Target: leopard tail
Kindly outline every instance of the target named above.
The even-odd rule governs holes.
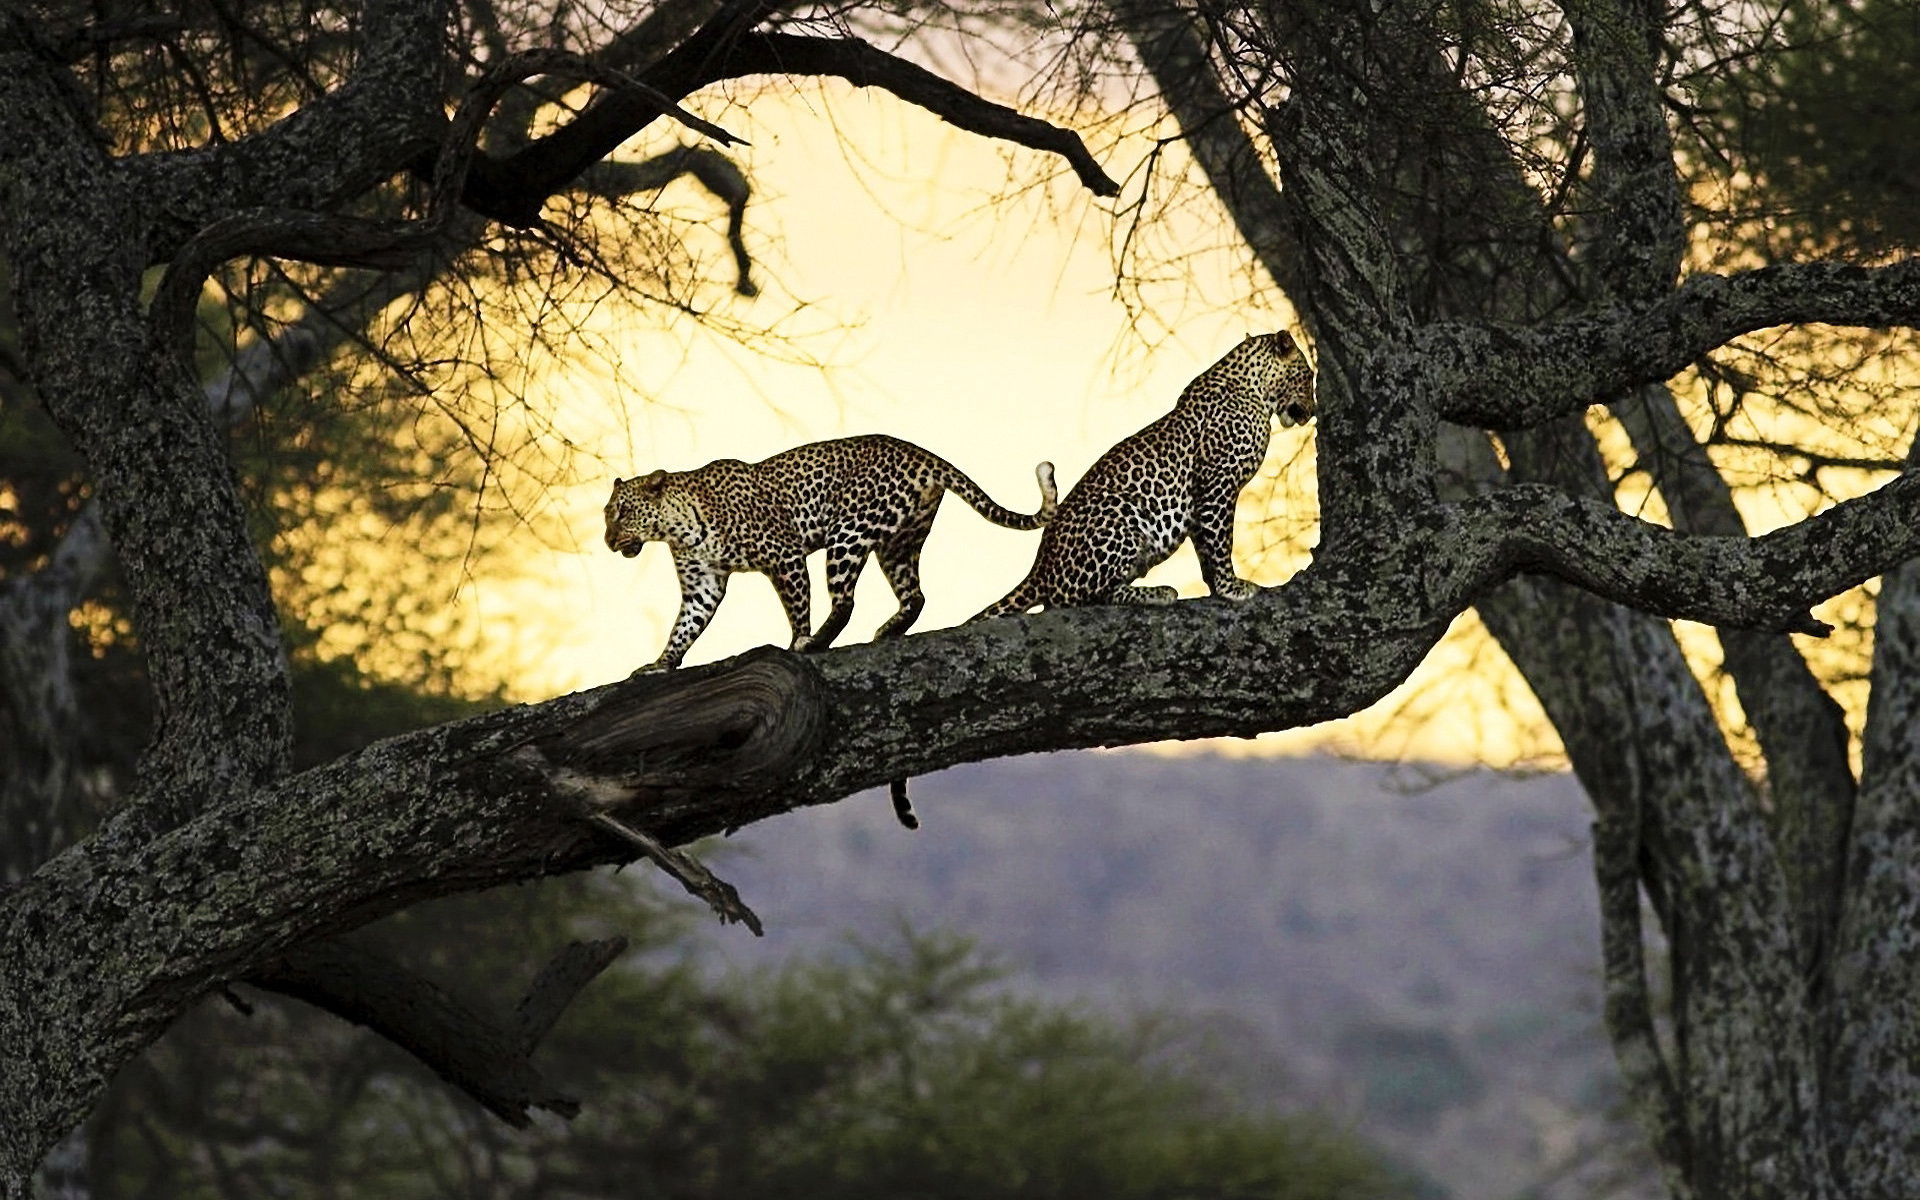
[[[1009,594],[971,618],[968,623],[997,618],[1002,616],[1024,613],[1040,602],[1039,589],[1034,585],[1038,570],[1037,563],[1035,569],[1024,579]]]
[[[1051,521],[1057,509],[1058,501],[1053,464],[1043,461],[1036,466],[1036,477],[1041,491],[1042,503],[1038,512],[1031,515],[1019,513],[1001,506],[992,500],[978,484],[956,468],[951,468],[950,477],[942,482],[947,489],[958,496],[991,522],[1011,529],[1026,531],[1040,528]]]

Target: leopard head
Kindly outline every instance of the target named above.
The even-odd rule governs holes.
[[[1304,353],[1287,331],[1249,337],[1248,342],[1257,345],[1256,353],[1263,359],[1262,370],[1273,412],[1282,426],[1288,427],[1305,424],[1314,417],[1316,410],[1315,382],[1314,373]]]
[[[648,540],[662,540],[665,532],[662,528],[661,509],[668,473],[664,470],[658,470],[648,476],[614,480],[610,498],[604,508],[606,544],[610,549],[630,558],[638,555]]]

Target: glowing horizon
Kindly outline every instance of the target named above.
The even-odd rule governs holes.
[[[552,394],[568,440],[607,462],[606,474],[552,496],[572,543],[535,550],[521,582],[468,589],[490,642],[510,660],[513,692],[529,698],[615,681],[658,655],[679,604],[667,549],[651,545],[633,561],[606,551],[599,514],[613,475],[688,469],[724,456],[752,461],[805,442],[871,431],[901,436],[946,456],[1006,506],[1030,511],[1036,504],[1035,463],[1053,461],[1063,494],[1106,448],[1168,410],[1184,385],[1248,333],[1290,327],[1291,311],[1271,286],[1248,302],[1249,259],[1216,212],[1184,212],[1195,248],[1155,293],[1155,317],[1173,331],[1157,339],[1116,291],[1110,214],[1068,176],[1000,199],[1009,181],[1054,168],[1024,151],[981,141],[896,102],[833,85],[763,96],[712,116],[751,142],[747,164],[759,190],[746,215],[762,295],[719,302],[728,319],[794,331],[797,354],[785,361],[743,348],[685,321],[663,327],[634,317],[620,334],[618,374],[577,371],[536,384]],[[1442,649],[1395,696],[1364,715],[1310,729],[1205,745],[1243,754],[1331,750],[1458,762],[1531,758],[1557,751],[1522,684],[1459,665],[1480,650]],[[952,626],[1003,595],[1029,567],[1038,536],[998,529],[953,499],[944,505],[922,560],[927,606],[914,631]],[[1235,546],[1238,570],[1262,584],[1277,585],[1305,563],[1315,528],[1310,430],[1276,430],[1267,465],[1243,498]],[[707,662],[787,638],[787,623],[764,577],[740,574],[687,662]],[[839,644],[864,641],[897,606],[877,568],[862,575],[854,617]],[[661,202],[714,224],[708,256],[717,276],[730,279],[710,197],[678,184]],[[1189,546],[1149,576],[1193,596],[1205,593]],[[1144,134],[1101,152],[1112,174],[1125,178],[1153,146]],[[1443,700],[1398,717],[1407,695],[1430,694],[1448,674]],[[824,585],[816,554],[814,620],[825,612]]]

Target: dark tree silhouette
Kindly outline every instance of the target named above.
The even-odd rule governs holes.
[[[775,650],[435,726],[291,773],[288,659],[221,430],[186,345],[205,279],[239,256],[402,277],[425,256],[506,229],[567,239],[544,215],[637,130],[666,119],[726,142],[678,101],[725,79],[797,71],[878,86],[967,130],[1057,156],[1097,195],[1116,190],[1075,136],[973,94],[826,21],[795,23],[775,4],[668,5],[609,26],[598,11],[537,35],[434,0],[378,0],[340,13],[291,5],[276,33],[215,4],[163,13],[51,7],[0,11],[0,226],[21,336],[12,358],[82,461],[97,507],[9,598],[8,651],[60,666],[31,636],[71,610],[110,543],[151,679],[153,732],[125,798],[97,829],[18,875],[0,901],[0,1178],[12,1197],[120,1067],[211,989],[248,979],[372,1021],[508,1120],[556,1100],[524,1058],[546,1018],[503,1030],[476,1067],[461,1006],[422,1002],[426,986],[342,936],[369,920],[435,896],[650,855],[733,917],[747,912],[676,845],[907,775],[1003,754],[1285,729],[1355,712],[1403,681],[1457,615],[1475,605],[1533,681],[1599,806],[1595,859],[1606,904],[1610,1027],[1675,1191],[1750,1196],[1885,1195],[1913,1175],[1912,872],[1913,695],[1920,473],[1905,469],[1874,490],[1760,537],[1745,537],[1676,424],[1664,381],[1735,337],[1778,325],[1909,326],[1920,313],[1920,275],[1911,263],[1787,262],[1727,273],[1681,270],[1689,231],[1661,83],[1677,44],[1664,7],[1635,0],[1578,0],[1501,23],[1482,5],[1334,2],[1194,13],[1128,2],[1096,13],[1129,32],[1222,198],[1301,316],[1319,364],[1321,540],[1310,567],[1246,602],[1045,612],[802,658]],[[1783,635],[1825,631],[1809,607],[1889,571],[1882,589],[1865,775],[1839,777],[1844,732]],[[1664,619],[1718,625],[1761,741],[1804,746],[1804,787],[1782,756],[1757,802]],[[1670,529],[1617,508],[1581,420],[1596,405],[1640,432],[1675,519]],[[1675,949],[1672,1037],[1655,1027],[1640,956],[1643,889]],[[592,951],[564,950],[523,1011],[554,1012],[590,974]],[[1557,171],[1529,119],[1571,98],[1581,117]],[[555,79],[599,89],[576,112]]]

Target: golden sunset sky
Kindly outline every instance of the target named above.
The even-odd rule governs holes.
[[[1056,464],[1062,496],[1106,448],[1167,411],[1186,383],[1249,333],[1291,327],[1291,311],[1263,276],[1255,276],[1262,301],[1248,302],[1251,262],[1219,210],[1203,202],[1156,229],[1155,256],[1174,257],[1127,302],[1115,287],[1116,248],[1153,144],[1148,132],[1088,141],[1125,191],[1118,202],[1091,196],[1054,160],[961,133],[889,96],[838,85],[806,86],[733,104],[712,100],[700,112],[751,143],[737,154],[757,188],[746,218],[761,296],[704,293],[724,319],[774,329],[790,342],[770,355],[657,311],[604,317],[616,364],[587,359],[540,377],[555,396],[565,438],[587,452],[580,483],[552,496],[563,534],[529,550],[523,579],[463,588],[460,602],[476,606],[487,638],[511,662],[514,693],[531,699],[617,680],[657,656],[676,612],[679,593],[666,546],[655,544],[630,561],[604,549],[600,512],[613,476],[692,468],[721,456],[753,461],[804,442],[875,431],[901,436],[942,454],[1015,510],[1037,507],[1036,462]],[[1399,696],[1360,718],[1218,748],[1287,753],[1311,747],[1466,761],[1492,746],[1496,759],[1522,753],[1502,709],[1515,706],[1532,723],[1531,699],[1510,673],[1470,669],[1495,651],[1470,639],[1436,654],[1408,689],[1428,695],[1428,716],[1397,715]],[[922,558],[927,605],[915,632],[957,624],[1001,596],[1025,575],[1040,535],[999,529],[949,497]],[[1272,586],[1303,566],[1314,538],[1312,429],[1276,431],[1266,466],[1242,499],[1235,557],[1241,574]],[[694,665],[788,637],[771,585],[760,575],[736,575],[715,620],[686,659]],[[713,277],[731,279],[721,206],[688,181],[663,193],[660,206],[707,225],[692,236]],[[879,571],[869,566],[843,644],[864,640],[897,607]],[[1149,578],[1203,594],[1190,546]],[[815,621],[826,611],[819,555],[815,555]],[[1157,171],[1186,169],[1166,153]]]

